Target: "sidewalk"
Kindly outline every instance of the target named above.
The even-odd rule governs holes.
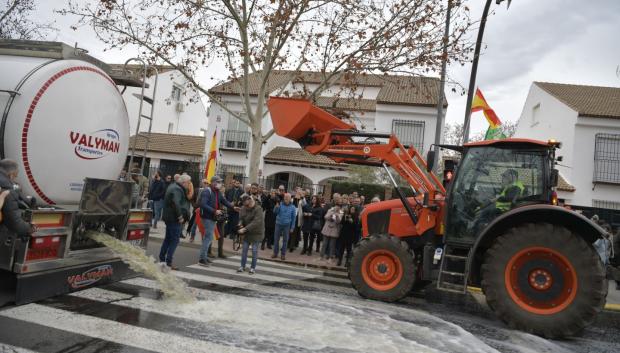
[[[290,264],[346,272],[345,266],[336,266],[335,262],[331,263],[325,260],[321,260],[318,252],[313,252],[311,256],[305,255],[301,255],[302,247],[303,242],[300,242],[300,247],[291,253],[287,251],[285,262],[279,259],[281,258],[272,259],[273,250],[266,248],[262,250],[259,249],[258,256],[259,259]],[[188,236],[180,242],[179,246],[194,248],[198,252],[202,244],[202,239],[198,230],[194,243],[191,243]],[[153,228],[150,229],[150,239],[156,239],[161,242],[164,238],[165,234],[165,224],[160,221],[157,229]],[[232,239],[225,238],[224,243],[224,253],[228,256],[240,255],[241,251],[232,251],[233,243]],[[212,252],[217,253],[217,241],[213,241]],[[251,258],[251,249],[248,254]],[[186,234],[185,228],[183,234]],[[316,249],[316,244],[313,245]]]

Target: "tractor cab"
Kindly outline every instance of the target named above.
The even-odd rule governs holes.
[[[503,213],[516,208],[533,204],[552,204],[554,199],[554,187],[557,180],[557,173],[554,169],[555,149],[560,145],[553,141],[547,142],[525,139],[512,138],[501,140],[491,140],[465,144],[463,148],[463,155],[455,175],[451,182],[446,205],[447,209],[445,223],[445,241],[452,244],[470,245],[488,224]]]

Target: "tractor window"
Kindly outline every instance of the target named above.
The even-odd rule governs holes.
[[[546,151],[536,150],[517,150],[505,148],[489,147],[476,147],[469,150],[459,167],[454,185],[449,199],[446,235],[452,240],[457,241],[472,242],[488,223],[504,212],[524,204],[545,201],[546,195],[544,181]]]

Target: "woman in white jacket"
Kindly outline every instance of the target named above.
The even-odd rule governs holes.
[[[340,233],[341,223],[344,213],[340,206],[336,205],[329,209],[325,216],[325,223],[322,232],[324,239],[323,244],[321,250],[321,259],[325,259],[329,260],[335,258],[336,246],[336,242],[338,237]]]

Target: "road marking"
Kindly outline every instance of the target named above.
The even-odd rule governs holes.
[[[148,350],[170,353],[204,352],[208,353],[213,352],[229,353],[238,352],[249,352],[251,351],[229,346],[221,345],[195,339],[138,327],[54,308],[38,304],[30,304],[7,309],[0,312],[0,316],[8,317],[51,327],[120,344]]]
[[[263,271],[294,276],[301,277],[298,279],[309,278],[319,278],[322,280],[346,284],[350,285],[351,281],[347,278],[326,276],[324,274],[317,272],[313,273],[309,273],[298,271],[295,267],[289,266],[286,267],[282,266],[263,266],[263,263],[259,262],[257,266],[257,273]],[[210,265],[211,267],[225,264],[229,266],[235,266],[235,269],[240,266],[240,261],[229,260],[227,259],[223,261],[219,260]],[[249,266],[251,262],[249,259],[247,265]],[[189,267],[196,266],[197,265],[193,265]]]
[[[209,271],[228,275],[239,278],[244,278],[249,281],[254,280],[259,280],[302,286],[322,290],[332,291],[346,293],[356,293],[354,289],[340,286],[335,286],[321,283],[317,283],[302,279],[298,280],[288,279],[280,277],[262,274],[258,269],[256,275],[250,275],[246,272],[238,273],[234,270],[223,268],[219,268],[215,266],[204,267],[199,265],[190,265],[189,268],[196,270],[203,271],[206,273]],[[178,271],[174,274],[182,273],[184,271]],[[318,276],[313,278],[320,278]]]
[[[36,351],[34,351],[19,347],[3,343],[0,343],[0,352],[5,353],[36,353]]]

